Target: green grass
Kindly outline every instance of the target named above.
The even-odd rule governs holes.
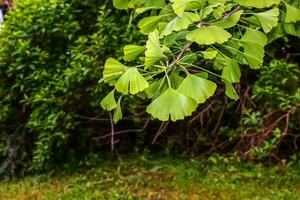
[[[62,172],[53,174],[41,175],[37,175],[19,180],[0,181],[0,199],[7,200],[13,199],[22,200],[33,199],[66,200],[86,200],[97,199],[110,200],[151,199],[155,200],[159,199],[174,200],[178,199],[197,200],[208,200],[212,199],[221,200],[286,200],[296,200],[300,199],[300,168],[295,166],[285,170],[285,175],[278,175],[279,168],[275,167],[271,169],[258,165],[254,165],[231,161],[209,163],[193,159],[177,159],[166,158],[157,160],[137,159],[125,159],[121,162],[117,161],[103,161],[96,166],[90,169],[82,169],[75,172]]]

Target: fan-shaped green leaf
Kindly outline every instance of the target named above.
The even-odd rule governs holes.
[[[272,27],[276,27],[278,23],[279,10],[278,8],[274,8],[265,12],[257,13],[252,14],[257,17],[265,33],[271,32],[270,31],[274,28]]]
[[[153,101],[147,108],[147,112],[151,114],[153,117],[158,119],[162,121],[167,121],[170,119],[173,121],[184,119],[184,117],[189,116],[196,110],[197,106],[197,102],[193,99],[184,95],[177,91],[171,88],[168,88],[164,93],[154,100]]]
[[[139,14],[140,14],[149,10],[160,9],[161,9],[166,5],[165,0],[131,0],[129,4],[129,7],[139,7],[134,11]]]
[[[120,120],[123,118],[122,110],[121,105],[121,96],[118,101],[116,109],[114,111],[113,120],[115,124]]]
[[[138,56],[144,52],[146,48],[144,46],[132,45],[126,45],[124,48],[124,60],[126,61],[130,61],[135,60]]]
[[[239,97],[236,91],[231,83],[227,81],[223,80],[225,84],[226,88],[225,92],[226,96],[227,96],[232,99],[236,101],[237,99],[238,101]]]
[[[148,68],[160,60],[164,56],[163,54],[163,50],[161,47],[159,39],[159,34],[157,30],[154,30],[156,31],[150,33],[149,36],[148,40],[146,44],[146,49],[147,49],[145,53],[145,66],[146,70]]]
[[[215,6],[226,5],[224,4],[228,1],[226,0],[207,0],[210,6],[211,5]]]
[[[241,73],[239,65],[234,59],[228,59],[227,64],[223,69],[222,76],[222,78],[226,80],[231,83],[235,83],[239,82],[241,77]]]
[[[127,67],[121,63],[116,60],[112,58],[108,58],[104,66],[103,77],[105,83],[110,83],[108,84],[113,85],[118,78],[127,70]]]
[[[272,5],[276,5],[280,3],[282,1],[280,0],[238,0],[238,3],[243,6],[248,7],[262,8],[271,7]]]
[[[127,9],[128,7],[129,0],[113,0],[113,4],[115,8],[120,9]]]
[[[100,106],[101,105],[103,109],[110,111],[116,108],[117,106],[116,99],[115,101],[114,95],[114,91],[116,90],[111,91],[106,97],[102,98],[104,99],[100,102]]]
[[[205,59],[209,59],[209,60],[213,59],[217,56],[218,52],[215,50],[211,48],[210,48],[205,51],[200,52],[203,54],[204,58]]]
[[[154,16],[146,17],[142,19],[138,22],[138,27],[140,28],[140,32],[145,35],[147,35],[152,32],[157,28],[159,23],[165,15],[161,15],[157,16]]]
[[[209,27],[204,27],[198,28],[192,31],[187,34],[186,39],[190,41],[196,42],[201,45],[210,45],[216,43],[222,44],[223,43],[228,41],[228,40],[232,35],[228,32],[222,28],[215,26],[207,26]]]
[[[162,35],[167,36],[165,35],[169,35],[174,31],[178,31],[187,29],[192,23],[200,20],[200,16],[194,13],[188,12],[184,12],[182,16],[183,17],[175,17],[172,21],[168,23],[164,30],[162,31]]]
[[[245,11],[241,10],[239,11],[238,11],[232,15],[226,18],[221,20],[214,23],[212,23],[212,25],[220,27],[225,29],[228,28],[234,27],[238,22],[239,21],[241,16],[244,12]]]
[[[189,3],[194,2],[196,2],[200,4],[201,5],[203,5],[205,1],[201,0],[170,0],[172,3],[172,7],[175,13],[180,17],[182,17],[183,14]]]
[[[130,91],[131,94],[135,94],[142,91],[146,89],[149,85],[145,78],[140,74],[137,68],[129,68],[120,78],[116,83],[115,86],[116,90],[121,93],[126,94]]]
[[[264,47],[267,43],[267,39],[266,35],[259,31],[252,29],[247,29],[246,33],[244,35],[241,39],[240,42],[241,44],[244,48],[244,55],[251,69],[257,69],[261,67],[263,62],[265,51],[264,52]]]
[[[177,90],[179,92],[185,95],[186,96],[193,98],[198,103],[203,103],[209,98],[213,95],[217,87],[217,85],[213,82],[203,78],[197,77],[199,76],[189,74],[183,81]]]
[[[286,4],[286,11],[285,22],[288,23],[295,23],[299,21],[300,21],[300,9],[297,8],[286,3],[285,6]]]

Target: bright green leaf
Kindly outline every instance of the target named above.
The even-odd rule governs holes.
[[[274,28],[272,27],[276,27],[278,23],[279,10],[278,8],[274,8],[265,12],[257,13],[252,14],[257,17],[265,33],[271,32],[270,31]]]
[[[116,83],[115,86],[116,90],[121,93],[126,94],[130,91],[130,94],[135,94],[142,91],[146,89],[149,85],[145,78],[140,74],[137,68],[129,68],[119,79]]]
[[[230,16],[226,18],[221,20],[214,23],[212,23],[212,25],[220,27],[226,29],[226,28],[230,28],[236,26],[236,25],[240,19],[241,15],[245,12],[242,10],[239,11]]]
[[[189,74],[183,81],[177,90],[179,92],[185,95],[186,96],[193,98],[198,103],[203,103],[209,98],[213,95],[217,87],[217,85],[213,82],[203,78],[197,77],[199,76]]]
[[[202,0],[170,0],[172,3],[172,7],[175,13],[180,17],[182,17],[183,14],[189,3],[193,2],[197,2],[198,3],[202,6],[204,1]]]
[[[279,4],[282,1],[280,0],[238,0],[238,3],[243,6],[246,7],[263,8],[271,7],[271,6]]]
[[[128,7],[129,0],[113,0],[113,4],[115,8],[120,9],[127,9]]]
[[[299,21],[300,21],[300,9],[297,8],[286,3],[285,6],[286,4],[286,13],[285,22],[288,23],[295,23]]]
[[[205,51],[200,52],[203,54],[204,58],[205,59],[209,59],[209,60],[213,59],[217,56],[218,52],[217,51],[210,48],[211,49],[209,49]]]
[[[265,51],[264,52],[264,47],[267,43],[267,39],[266,35],[259,31],[252,29],[247,29],[246,33],[244,35],[241,39],[240,42],[241,44],[244,48],[244,55],[251,69],[257,69],[261,67],[263,62]]]
[[[127,69],[127,67],[121,63],[116,60],[112,58],[108,58],[104,66],[103,77],[105,83],[110,83],[108,84],[112,85],[116,82],[114,81],[119,78]]]
[[[224,79],[231,83],[235,83],[239,82],[241,77],[241,73],[239,65],[234,59],[229,59],[226,66],[223,68],[222,77]]]
[[[164,56],[163,54],[163,50],[161,47],[159,39],[159,34],[157,30],[154,30],[156,31],[150,33],[149,36],[148,40],[146,44],[146,49],[147,49],[145,53],[145,67],[146,69],[150,67],[157,62]]]
[[[184,12],[182,16],[183,17],[175,17],[172,21],[168,23],[164,30],[162,31],[162,35],[166,36],[171,34],[174,31],[178,31],[187,29],[193,22],[196,22],[200,20],[200,16],[194,13],[188,12]]]
[[[106,97],[102,98],[104,99],[100,102],[100,104],[102,107],[104,109],[108,111],[110,111],[116,108],[117,106],[116,99],[115,101],[114,95],[114,91],[116,90],[111,91]]]
[[[201,45],[209,45],[217,43],[221,44],[228,41],[228,40],[232,35],[228,32],[222,28],[215,26],[207,26],[209,27],[204,27],[198,28],[192,31],[187,34],[186,39],[190,41],[196,42]]]
[[[175,121],[183,119],[187,116],[190,116],[196,109],[198,104],[195,100],[182,94],[179,92],[171,88],[168,88],[164,93],[154,100],[153,101],[147,108],[147,112],[151,114],[153,117],[158,119],[162,121],[167,121],[170,119],[173,121]]]
[[[121,98],[119,98],[116,109],[114,111],[113,120],[115,124],[120,120],[123,118],[122,110],[121,105]]]
[[[226,88],[225,92],[226,96],[227,96],[232,99],[236,101],[237,99],[238,101],[239,97],[236,91],[233,86],[230,82],[226,81],[223,80],[225,84]]]
[[[146,17],[142,19],[138,22],[138,27],[140,28],[140,32],[145,35],[147,35],[152,32],[156,29],[157,29],[159,22],[161,22],[162,18],[166,16],[164,15],[160,15],[158,16],[154,16]]]
[[[144,52],[146,48],[144,46],[132,45],[126,45],[124,48],[124,60],[126,61],[130,61],[135,60],[138,56]]]

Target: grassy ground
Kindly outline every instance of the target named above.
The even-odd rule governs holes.
[[[90,199],[117,200],[143,199],[188,200],[257,200],[300,200],[300,167],[295,166],[282,171],[285,175],[279,175],[280,167],[275,167],[271,169],[256,165],[245,164],[238,162],[233,163],[226,159],[224,160],[212,159],[213,163],[207,163],[200,160],[188,159],[149,159],[139,158],[137,159],[123,159],[123,161],[103,161],[96,167],[89,169],[82,169],[72,173],[61,172],[57,174],[38,175],[25,178],[21,180],[12,180],[0,182],[0,200],[7,200],[13,199],[18,200],[44,199],[54,200],[92,200]]]

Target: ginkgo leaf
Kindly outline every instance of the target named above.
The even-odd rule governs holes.
[[[110,83],[108,84],[113,85],[118,78],[127,70],[127,67],[113,58],[109,58],[108,60],[107,58],[105,65],[104,64],[103,78],[105,83]]]
[[[225,29],[228,28],[234,27],[238,22],[239,21],[241,16],[244,12],[245,11],[242,10],[238,11],[230,16],[226,18],[213,23],[212,24],[212,25],[220,27]]]
[[[115,86],[116,90],[121,93],[125,94],[129,94],[127,93],[130,92],[130,94],[135,94],[142,91],[146,89],[149,85],[145,78],[141,75],[137,68],[129,68],[119,79],[116,83]]]
[[[241,44],[244,48],[244,55],[251,69],[257,69],[261,67],[263,62],[265,51],[264,52],[264,47],[267,43],[267,38],[265,34],[259,31],[252,29],[247,29],[246,33],[243,36],[240,41]]]
[[[140,14],[149,10],[156,9],[161,9],[166,5],[165,0],[136,0],[134,1],[139,1],[139,4],[143,4],[136,7],[139,7],[135,9],[136,13]],[[130,7],[130,2],[129,5]],[[138,3],[133,3],[136,4]]]
[[[160,79],[152,82],[149,86],[145,91],[146,92],[146,96],[149,98],[157,97],[158,96],[162,93],[168,89],[168,86],[166,82],[167,81],[165,77],[164,77]]]
[[[210,6],[211,5],[215,6],[226,5],[224,4],[228,1],[226,0],[207,0]]]
[[[200,20],[200,16],[194,13],[188,12],[184,12],[182,16],[183,17],[178,17],[178,16],[174,18],[171,22],[169,22],[162,32],[162,35],[166,36],[171,34],[174,31],[178,31],[187,29],[192,23]]]
[[[205,59],[209,59],[209,60],[213,59],[217,56],[218,52],[215,50],[211,48],[210,48],[205,51],[200,52],[203,54],[204,58]]]
[[[114,111],[113,120],[115,124],[120,120],[123,118],[121,103],[121,96],[118,101],[116,109]]]
[[[124,60],[126,61],[130,61],[135,60],[138,56],[144,52],[146,48],[144,46],[132,45],[126,45],[124,48]]]
[[[226,88],[225,92],[226,96],[227,96],[232,99],[236,101],[237,99],[238,101],[239,97],[236,91],[231,83],[227,81],[223,80],[225,84]]]
[[[204,0],[170,0],[172,4],[172,7],[174,11],[177,15],[177,16],[182,17],[183,14],[189,3],[194,2],[196,2],[200,4],[201,5],[203,5]]]
[[[129,0],[113,0],[113,4],[115,8],[120,9],[127,9],[128,7]]]
[[[241,73],[239,65],[234,59],[228,59],[227,64],[223,69],[222,76],[222,78],[226,80],[231,83],[235,83],[239,82],[241,77]]]
[[[167,121],[170,119],[173,121],[175,121],[183,119],[187,116],[190,116],[196,109],[198,104],[195,100],[182,94],[179,92],[171,88],[167,89],[167,90],[154,100],[152,102],[147,108],[147,112],[153,116],[153,117],[158,119],[162,121]]]
[[[216,6],[218,7],[213,10],[213,15],[215,19],[220,19],[223,15],[225,11],[225,6],[223,5],[219,5],[221,6]]]
[[[265,12],[257,13],[252,14],[257,17],[265,33],[271,32],[270,31],[274,28],[272,27],[276,27],[278,23],[279,10],[278,8],[274,8]]]
[[[280,3],[282,1],[280,0],[238,0],[238,3],[243,6],[247,7],[262,8],[271,7],[272,5],[276,5]]]
[[[186,39],[190,41],[196,42],[201,45],[209,45],[217,43],[221,44],[228,41],[229,39],[232,35],[228,32],[222,28],[215,26],[207,26],[209,27],[204,27],[198,28],[192,31],[187,34]]]
[[[160,60],[164,56],[163,51],[163,50],[161,47],[159,39],[159,34],[157,30],[154,30],[156,31],[150,33],[148,37],[149,37],[147,42],[146,45],[145,58],[145,66],[146,70],[148,68]]]
[[[116,108],[117,106],[116,99],[115,101],[114,95],[114,91],[116,90],[111,91],[106,97],[102,98],[104,99],[100,102],[101,107],[105,110],[110,111]]]
[[[285,2],[286,7],[286,11],[285,22],[288,23],[295,23],[299,21],[300,21],[300,9],[290,5],[286,3]]]
[[[166,16],[164,15],[160,15],[158,16],[154,16],[146,17],[142,19],[138,22],[138,27],[140,28],[140,32],[145,35],[147,35],[152,32],[156,29],[157,29],[159,22],[161,22],[162,18]]]
[[[217,85],[213,82],[203,78],[197,77],[199,76],[189,74],[183,81],[177,90],[179,92],[185,95],[186,96],[193,98],[197,103],[203,103],[209,98],[213,95],[217,87]]]

